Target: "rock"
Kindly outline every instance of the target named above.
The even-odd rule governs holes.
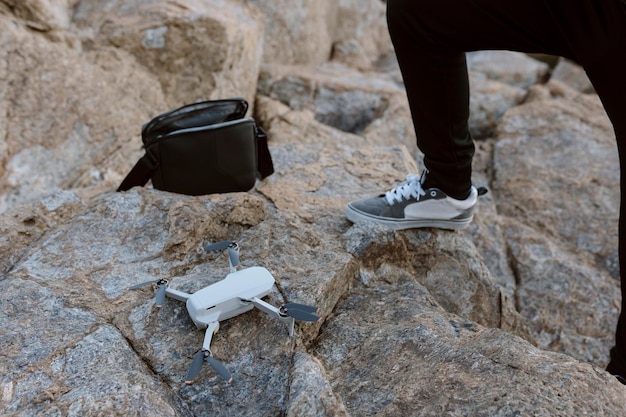
[[[41,31],[46,31],[68,29],[70,22],[69,10],[72,0],[4,0],[2,1],[14,10],[15,15],[26,21],[26,23],[30,28]]]
[[[516,87],[527,88],[547,78],[548,77],[549,67],[546,63],[521,53],[508,51],[478,51],[467,53],[467,60],[468,68],[472,71],[483,73],[490,79],[496,80]]]
[[[0,15],[3,27],[0,56],[6,56],[6,77],[2,77],[2,107],[7,121],[0,129],[4,136],[0,185],[0,212],[63,188],[93,186],[120,179],[120,174],[114,174],[120,167],[114,164],[97,166],[116,150],[126,151],[131,157],[140,149],[140,142],[128,142],[139,134],[141,125],[155,109],[163,107],[163,94],[154,88],[155,80],[124,52],[114,49],[103,49],[86,52],[76,46],[32,35],[23,24],[11,22],[6,16]],[[132,162],[123,161],[124,170],[130,169]]]
[[[506,84],[502,82],[488,79],[482,73],[476,72],[470,72],[470,86],[471,90],[470,101],[470,115],[469,126],[473,136],[477,140],[493,137],[502,118],[506,111],[520,104],[525,98],[527,93],[524,89]]]
[[[471,126],[477,139],[472,181],[491,190],[480,198],[474,223],[462,232],[428,229],[397,231],[374,225],[349,223],[343,214],[346,202],[387,190],[422,165],[398,68],[383,30],[383,4],[376,0],[327,2],[237,1],[81,0],[46,2],[0,2],[0,109],[6,122],[0,125],[0,303],[0,353],[0,412],[4,415],[326,416],[411,415],[624,415],[624,386],[605,371],[619,305],[617,252],[618,169],[613,132],[596,95],[581,93],[576,80],[556,74],[548,83],[549,66],[521,54],[470,54]],[[140,126],[156,115],[194,100],[235,94],[249,99],[252,115],[267,132],[276,172],[247,192],[192,197],[159,191],[149,185],[118,193],[114,191],[142,152]],[[256,309],[222,322],[212,341],[212,353],[234,374],[230,386],[206,365],[192,386],[183,381],[205,334],[192,323],[182,302],[169,298],[157,309],[151,286],[127,292],[130,285],[165,277],[173,288],[190,293],[221,280],[229,271],[226,255],[199,250],[203,245],[227,239],[239,242],[242,268],[264,266],[277,283],[264,300],[276,306],[289,301],[318,306],[319,323],[298,323],[291,338],[286,324]]]
[[[70,191],[60,191],[41,198],[39,202],[29,207],[22,207],[9,211],[0,217],[0,252],[2,261],[0,261],[0,272],[8,272],[19,261],[20,257],[48,231],[74,216],[84,208],[84,202],[74,193]]]
[[[290,405],[286,416],[322,416],[331,415],[340,417],[349,415],[346,410],[344,405],[335,395],[321,364],[312,356],[300,353],[296,353],[294,363],[294,374],[292,378],[290,393]]]
[[[596,96],[581,96],[557,83],[546,98],[539,98],[510,110],[499,127],[498,134],[499,138],[494,150],[495,188],[499,196],[498,209],[501,215],[515,218],[558,241],[562,245],[575,253],[580,260],[587,260],[605,272],[617,277],[617,225],[619,202],[619,167],[612,128]],[[567,94],[574,94],[575,100],[567,98]],[[565,94],[559,93],[564,87]]]
[[[358,55],[364,69],[369,68],[379,57],[391,52],[392,48],[386,25],[384,3],[377,0],[320,0],[313,3],[301,2],[295,8],[293,3],[285,0],[250,0],[250,3],[256,5],[264,16],[263,63],[270,64],[313,66],[325,63],[332,57],[340,61],[348,48],[352,51],[346,54],[350,56]]]
[[[368,60],[370,65],[360,67],[366,70],[374,64],[381,58],[393,53],[393,49],[386,25],[386,4],[377,0],[340,0],[336,3],[338,8],[331,29],[333,35],[333,53],[343,46],[348,44],[355,45],[362,51],[362,56]],[[358,62],[350,60],[349,65],[354,68],[359,68]],[[337,55],[333,54],[333,60]]]
[[[360,133],[384,111],[391,96],[404,94],[402,90],[391,80],[380,77],[367,76],[349,69],[340,64],[328,64],[314,69],[297,66],[264,66],[259,81],[259,93],[279,101],[296,110],[306,109],[314,112],[316,120],[347,132]]]
[[[335,318],[325,327],[315,351],[325,365],[334,390],[344,401],[350,415],[399,415],[428,416],[455,413],[474,415],[505,416],[518,414],[567,415],[582,413],[598,415],[618,415],[623,408],[623,388],[611,380],[612,376],[560,355],[537,349],[520,339],[497,329],[488,329],[445,312],[423,287],[406,275],[399,281],[387,282],[382,274],[375,286],[367,287],[356,286],[335,312]]]
[[[332,32],[333,17],[337,12],[337,2],[332,0],[322,0],[314,2],[300,2],[296,8],[290,0],[251,0],[250,3],[255,5],[261,10],[264,17],[264,31],[260,34],[263,40],[263,63],[278,63],[298,65],[312,65],[324,62],[330,57],[333,39]]]
[[[575,89],[584,93],[595,93],[594,89],[588,77],[582,67],[564,58],[558,61],[558,63],[552,72],[551,80],[557,80]]]
[[[239,2],[216,0],[209,1],[189,0],[166,2],[155,0],[130,2],[117,0],[80,0],[73,17],[83,43],[117,48],[132,54],[138,62],[158,80],[151,88],[164,90],[171,108],[201,100],[229,97],[243,97],[252,102],[256,88],[256,80],[260,64],[261,42],[261,18],[254,9]]]
[[[616,281],[607,273],[601,273],[589,267],[577,256],[562,252],[539,232],[509,221],[504,225],[507,244],[511,251],[517,282],[517,308],[538,344],[543,349],[564,352],[586,362],[596,363],[601,366],[606,360],[606,347],[611,345],[620,305],[619,288]],[[590,319],[590,317],[604,317],[600,320]]]

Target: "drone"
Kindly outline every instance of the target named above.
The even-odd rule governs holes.
[[[310,322],[318,322],[317,307],[291,302],[277,307],[262,300],[272,290],[275,280],[271,273],[264,267],[251,267],[240,270],[239,253],[239,245],[233,241],[223,241],[202,247],[206,251],[214,251],[219,252],[227,250],[229,262],[229,272],[224,279],[191,294],[186,293],[169,287],[169,280],[159,279],[142,283],[129,287],[130,291],[150,285],[156,286],[155,306],[159,308],[163,305],[166,296],[185,303],[190,317],[198,329],[206,329],[202,348],[195,354],[185,379],[185,384],[192,384],[200,372],[205,361],[224,379],[230,384],[234,378],[224,365],[214,357],[210,347],[213,335],[218,331],[220,322],[247,312],[255,307],[271,316],[287,323],[290,337],[294,334],[295,320]]]

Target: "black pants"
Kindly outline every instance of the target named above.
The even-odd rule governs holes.
[[[626,0],[387,0],[388,25],[405,84],[417,137],[417,145],[424,154],[424,164],[429,171],[428,182],[437,186],[450,195],[462,198],[467,194],[471,184],[471,164],[475,145],[468,129],[469,105],[469,85],[465,52],[480,50],[509,50],[531,53],[541,53],[566,57],[583,66],[599,96],[615,130],[621,167],[626,160]],[[626,168],[621,169],[621,203],[619,233],[619,257],[621,269],[622,307],[616,333],[616,345],[611,351],[611,361],[607,369],[614,374],[626,374]]]

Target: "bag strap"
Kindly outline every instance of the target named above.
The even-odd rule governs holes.
[[[262,179],[274,173],[273,163],[269,149],[267,139],[267,135],[262,128],[257,126],[256,128],[257,148],[257,169],[261,179]]]
[[[158,163],[151,158],[147,152],[135,165],[127,175],[117,190],[118,191],[126,191],[135,186],[145,186],[152,176],[158,167]]]

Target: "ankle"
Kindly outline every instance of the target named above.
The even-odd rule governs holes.
[[[465,200],[470,196],[471,192],[471,186],[465,189],[457,187],[454,189],[451,187],[443,187],[434,180],[433,177],[428,170],[425,170],[421,181],[423,189],[436,188],[440,190],[450,197],[454,199],[461,200]]]
[[[457,200],[466,200],[471,194],[471,189],[463,193],[457,193],[459,194],[451,193],[447,193],[445,190],[444,193],[445,193],[450,197]]]
[[[422,185],[422,188],[425,190],[432,188],[438,189],[445,193],[447,196],[457,200],[465,200],[470,196],[471,192],[471,188],[464,191],[459,192],[458,190],[453,191],[441,187],[428,181],[427,177],[426,180]]]

